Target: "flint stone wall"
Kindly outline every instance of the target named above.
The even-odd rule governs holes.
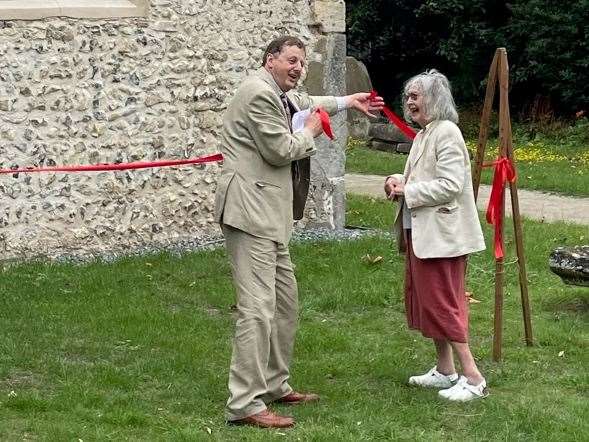
[[[218,151],[222,115],[231,96],[247,73],[259,67],[263,49],[271,38],[287,33],[300,36],[308,45],[308,58],[316,63],[313,73],[338,71],[345,61],[343,1],[271,0],[152,0],[147,17],[100,20],[59,18],[0,21],[0,168],[189,158]],[[0,175],[0,251],[2,259],[68,256],[98,256],[108,253],[130,251],[147,245],[164,247],[178,241],[219,235],[213,222],[214,194],[219,165],[81,174],[34,174]],[[343,227],[343,213],[334,213],[334,208],[343,210],[343,158],[346,125],[337,121],[338,142],[320,146],[332,152],[314,159],[314,163],[337,156],[340,165],[327,165],[329,173],[315,174],[304,225],[318,224],[335,228]],[[334,47],[333,40],[339,41],[337,59],[329,58],[335,51],[314,52],[317,41],[328,41],[320,47]]]

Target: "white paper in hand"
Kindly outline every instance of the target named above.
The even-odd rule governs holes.
[[[310,109],[307,109],[300,111],[293,114],[292,119],[292,128],[293,134],[300,132],[304,129],[304,125],[306,120],[309,116],[311,112],[310,113]]]

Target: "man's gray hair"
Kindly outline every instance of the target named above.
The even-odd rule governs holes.
[[[414,86],[418,89],[423,96],[425,109],[422,109],[429,122],[436,120],[448,120],[458,124],[458,115],[448,79],[441,73],[434,69],[426,71],[411,78],[405,83],[403,93],[403,108],[404,116],[407,121],[411,121],[410,115],[407,106],[407,95],[410,88]]]

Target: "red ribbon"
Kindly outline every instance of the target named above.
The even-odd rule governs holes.
[[[486,219],[488,223],[494,225],[495,229],[494,242],[495,259],[504,258],[502,242],[503,201],[506,182],[515,182],[516,178],[516,174],[513,165],[509,159],[505,157],[499,157],[497,160],[483,165],[483,167],[495,167],[491,192],[486,214]]]
[[[223,160],[222,154],[218,153],[211,155],[203,156],[191,159],[177,160],[167,160],[139,162],[121,163],[90,165],[68,166],[42,167],[31,167],[11,169],[0,169],[0,174],[24,173],[45,172],[73,172],[102,171],[123,170],[173,166],[194,164],[214,162],[218,162]]]
[[[408,126],[405,122],[386,106],[384,106],[382,110],[387,119],[402,131],[408,138],[413,139],[415,138],[416,134],[415,130]],[[374,90],[372,90],[369,97],[369,100],[372,100],[378,96],[378,93]]]
[[[330,122],[330,116],[323,108],[319,107],[316,110],[321,121],[324,133],[332,140],[334,139],[334,134],[333,134]]]

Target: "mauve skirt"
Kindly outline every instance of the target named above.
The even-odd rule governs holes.
[[[434,339],[447,340],[464,343],[468,342],[468,302],[466,297],[464,284],[466,264],[466,255],[452,258],[437,258],[419,259],[414,255],[411,237],[411,230],[404,230],[407,247],[405,271],[405,299],[406,315],[409,328],[419,330],[423,336]]]

